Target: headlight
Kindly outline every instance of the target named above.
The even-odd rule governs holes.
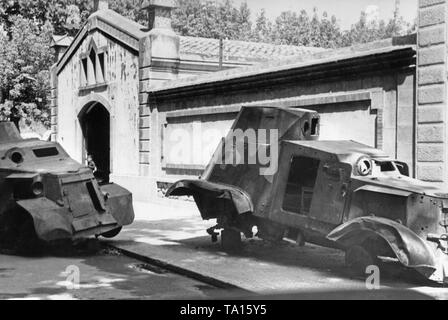
[[[39,197],[43,196],[45,192],[43,183],[39,175],[30,176],[25,174],[18,174],[17,176],[10,180],[13,185],[14,199],[27,199],[32,198]]]
[[[31,191],[33,195],[37,197],[42,195],[44,191],[44,187],[42,183],[43,182],[37,181],[35,182],[33,182],[31,186]]]
[[[366,176],[370,174],[372,170],[372,163],[370,159],[366,157],[361,157],[357,162],[356,167],[357,173],[361,176]]]

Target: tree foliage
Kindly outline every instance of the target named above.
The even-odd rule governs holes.
[[[178,7],[173,14],[173,27],[180,35],[201,37],[214,38],[234,39],[241,40],[250,40],[252,35],[251,11],[245,2],[239,8],[235,8],[231,0],[224,0],[223,2],[194,0],[178,0]]]
[[[40,29],[47,22],[51,24],[56,34],[67,34],[74,35],[93,10],[93,1],[89,0],[0,0],[0,24],[3,25],[9,34],[13,17],[19,15],[26,19],[31,19]]]
[[[16,109],[27,121],[36,120],[40,121],[49,127],[49,101],[48,97],[49,87],[49,70],[55,57],[49,47],[53,30],[50,23],[46,23],[40,26],[35,21],[18,16],[14,16],[10,22],[10,36],[4,34],[0,34],[0,88],[2,89],[3,103],[0,104],[0,117],[8,117],[12,110]]]
[[[271,22],[266,16],[266,12],[263,8],[257,15],[254,27],[252,34],[252,38],[254,41],[261,42],[270,42],[271,40],[271,35],[273,31],[273,26]]]
[[[405,22],[399,13],[399,8],[397,7],[394,12],[393,18],[392,18],[387,22],[383,20],[374,21],[376,20],[368,21],[365,12],[361,12],[358,22],[353,25],[350,30],[344,33],[341,43],[341,46],[347,46],[358,43],[365,43],[373,41],[411,33],[415,31],[415,24],[412,24]]]
[[[341,36],[341,32],[334,16],[329,19],[327,13],[323,12],[322,16],[319,16],[317,8],[313,9],[313,15],[311,16],[304,10],[300,11],[299,13],[291,11],[282,12],[279,17],[275,20],[275,24],[271,30],[268,29],[269,34],[264,38],[270,38],[273,43],[293,45],[313,46],[320,47],[330,48],[338,46],[338,42]]]
[[[179,34],[189,36],[255,41],[279,44],[313,46],[328,48],[334,48],[372,41],[412,32],[412,26],[404,21],[397,8],[392,19],[388,21],[381,20],[372,22],[367,21],[365,13],[361,13],[359,20],[348,31],[342,31],[335,16],[330,16],[325,12],[320,13],[316,7],[311,14],[303,9],[299,12],[291,11],[284,11],[273,21],[267,19],[265,9],[257,13],[253,24],[251,17],[252,13],[245,2],[238,9],[231,0],[214,1],[210,0],[178,0],[178,9],[174,11],[173,26]]]

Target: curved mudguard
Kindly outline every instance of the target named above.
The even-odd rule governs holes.
[[[220,215],[220,212],[228,213],[228,210],[236,211],[237,214],[241,214],[253,212],[253,205],[251,200],[248,195],[237,187],[222,184],[214,183],[203,180],[182,180],[173,184],[166,192],[166,196],[193,196],[204,220],[216,218]]]
[[[421,272],[430,274],[436,270],[436,257],[431,248],[426,244],[424,240],[408,228],[394,221],[388,219],[376,217],[361,217],[352,220],[338,227],[328,234],[327,238],[345,247],[349,247],[355,245],[359,245],[370,236],[376,235],[384,239],[389,245],[399,260],[405,267],[416,268]]]
[[[72,229],[71,221],[69,221],[70,213],[66,208],[58,206],[56,203],[46,198],[38,198],[34,199],[16,201],[18,205],[29,213],[33,220],[37,236],[44,241],[49,241],[61,239],[71,238],[73,234]]]
[[[69,239],[81,235],[94,235],[97,231],[100,235],[99,228],[108,229],[107,231],[120,226],[131,224],[134,219],[134,212],[132,202],[132,194],[127,190],[115,184],[108,184],[101,186],[102,193],[108,197],[105,203],[106,212],[101,213],[97,213],[76,219],[73,218],[73,214],[66,207],[62,207],[49,199],[44,197],[17,201],[17,205],[22,208],[30,215],[33,220],[36,233],[40,239],[48,242],[61,239]]]
[[[114,183],[109,183],[111,184],[101,185],[100,188],[103,194],[105,194],[107,199],[106,204],[107,209],[110,214],[114,217],[118,224],[122,226],[131,224],[134,220],[135,216],[133,208],[133,204],[132,193],[126,189]]]

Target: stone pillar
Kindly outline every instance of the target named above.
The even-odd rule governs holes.
[[[417,178],[428,181],[443,183],[447,183],[447,135],[447,72],[447,16],[448,0],[419,0],[417,47],[417,128]]]
[[[149,38],[145,38],[140,41],[139,73],[139,158],[140,176],[149,176],[150,162],[150,121],[149,96],[149,87],[151,79],[151,58],[147,56],[147,51],[151,48]]]
[[[148,36],[140,40],[139,67],[139,106],[140,114],[139,118],[140,154],[140,175],[145,176],[154,175],[151,165],[151,151],[158,147],[151,144],[160,144],[159,139],[153,139],[154,132],[158,132],[156,127],[158,122],[158,116],[157,109],[150,101],[150,89],[151,87],[167,80],[171,80],[177,78],[178,67],[180,56],[180,41],[179,37],[173,30],[171,24],[171,11],[174,7],[174,2],[170,0],[152,0],[144,2],[144,8],[148,13]]]
[[[58,87],[57,68],[55,63],[50,69],[50,100],[51,122],[51,141],[55,141],[57,140],[57,136],[58,108],[57,100],[58,94]]]

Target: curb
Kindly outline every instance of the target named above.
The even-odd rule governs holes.
[[[236,290],[240,291],[244,293],[255,294],[255,293],[249,290],[240,287],[233,284],[210,277],[169,263],[161,260],[156,259],[141,255],[137,253],[124,249],[115,246],[111,244],[105,244],[109,247],[117,250],[124,255],[141,261],[164,269],[172,272],[204,283],[208,284],[217,288],[231,290]]]

